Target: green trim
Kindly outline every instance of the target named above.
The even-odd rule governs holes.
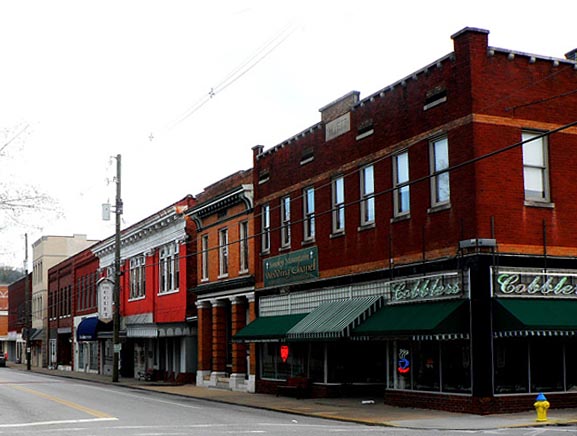
[[[467,307],[462,300],[451,300],[453,301],[426,302],[415,304],[393,304],[385,306],[378,312],[352,331],[355,336],[383,336],[406,335],[416,335],[426,333],[463,333],[468,332],[468,312]]]
[[[262,341],[279,341],[285,338],[288,331],[296,324],[304,318],[308,314],[304,313],[302,314],[298,314],[279,316],[260,317],[255,320],[243,328],[234,336],[233,341],[240,341],[255,342]]]
[[[495,309],[494,330],[499,331],[523,330],[527,329],[550,330],[572,330],[577,329],[577,301],[566,299],[512,298],[501,298],[496,300]]]

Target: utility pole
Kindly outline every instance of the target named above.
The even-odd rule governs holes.
[[[119,153],[116,157],[117,164],[116,183],[116,192],[115,213],[116,217],[115,232],[114,286],[113,303],[114,303],[113,322],[113,359],[112,382],[118,382],[119,378],[119,365],[121,345],[119,336],[120,326],[120,281],[121,277],[120,266],[120,249],[121,239],[120,228],[121,216],[123,212],[123,207],[121,197],[121,156]]]
[[[32,321],[31,310],[32,298],[28,274],[28,236],[26,232],[25,237],[25,251],[24,270],[25,278],[24,287],[25,309],[25,321],[26,337],[25,348],[26,364],[26,368],[29,372],[31,369],[31,350],[30,337],[32,333]]]

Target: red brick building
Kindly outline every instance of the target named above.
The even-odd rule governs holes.
[[[26,276],[12,283],[8,287],[8,339],[7,344],[8,360],[14,362],[25,362],[26,316]],[[31,287],[31,273],[28,276],[28,286]]]
[[[195,222],[197,231],[195,236],[198,252],[196,267],[198,278],[196,289],[198,316],[198,366],[196,382],[199,386],[219,387],[241,391],[254,391],[254,371],[249,371],[250,367],[255,365],[254,346],[233,342],[232,337],[254,317],[254,259],[253,203],[252,170],[233,174],[215,183],[196,196],[197,204],[187,212],[187,216]]]
[[[182,382],[194,380],[196,372],[196,313],[194,287],[196,280],[196,241],[193,236],[194,224],[183,214],[196,203],[192,196],[188,196],[121,231],[121,254],[120,312],[122,319],[121,333],[127,335],[122,345],[121,360],[121,374],[125,377],[140,377],[148,373],[155,378]],[[100,268],[108,271],[107,276],[113,278],[115,239],[114,235],[93,246],[93,253],[99,258]]]
[[[292,376],[306,376],[313,381],[313,395],[347,395],[357,390],[381,392],[389,403],[486,413],[530,408],[539,391],[554,397],[556,406],[577,405],[577,350],[577,239],[573,225],[576,215],[573,151],[577,145],[577,65],[573,52],[563,59],[489,47],[487,30],[466,28],[452,36],[455,51],[362,100],[354,91],[321,109],[321,121],[271,149],[255,146],[253,177],[255,207],[257,319],[236,335],[236,340],[257,345],[256,392],[269,392]]]

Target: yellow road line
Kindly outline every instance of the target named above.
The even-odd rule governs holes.
[[[92,416],[99,418],[113,418],[113,416],[103,412],[80,405],[76,403],[59,398],[45,393],[21,386],[16,385],[12,385],[12,387],[23,392],[29,393],[37,396],[66,406],[71,408],[85,413]]]

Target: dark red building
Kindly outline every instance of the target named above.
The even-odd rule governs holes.
[[[304,376],[313,382],[312,395],[351,395],[356,391],[381,393],[388,403],[485,413],[530,409],[539,391],[554,399],[556,406],[577,405],[577,341],[577,237],[574,231],[577,189],[572,181],[577,143],[577,63],[572,52],[563,59],[490,47],[487,30],[466,28],[452,36],[455,51],[362,100],[354,91],[321,109],[321,121],[272,148],[254,147],[254,178],[257,261],[255,267],[258,318],[235,336],[236,340],[257,343],[256,392],[271,392],[292,377]]]
[[[8,286],[8,340],[6,346],[8,354],[8,360],[14,362],[25,362],[25,344],[27,332],[26,331],[26,317],[27,313],[26,300],[26,286],[31,286],[31,273],[27,278],[23,277]]]

